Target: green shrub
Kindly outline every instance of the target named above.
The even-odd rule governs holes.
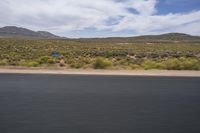
[[[180,62],[181,66],[181,69],[186,70],[199,70],[200,68],[200,63],[197,59],[193,58],[188,58],[182,57],[181,59],[180,57],[181,64]]]
[[[172,58],[168,59],[165,63],[166,64],[166,68],[169,70],[200,70],[200,63],[198,59],[192,58],[188,58],[183,57],[179,58]]]
[[[181,70],[181,62],[176,58],[171,58],[165,61],[166,69],[171,70]]]
[[[93,65],[93,68],[96,69],[105,69],[112,66],[113,65],[112,62],[107,59],[100,57],[98,57],[95,61]]]
[[[41,57],[39,62],[41,63],[39,64],[55,64],[56,62],[53,57],[49,56],[43,56],[44,57]]]
[[[164,69],[165,67],[165,65],[159,62],[154,61],[150,60],[147,60],[143,62],[141,66],[146,70],[153,69]]]
[[[70,65],[71,68],[75,68],[78,69],[83,67],[84,65],[84,64],[80,62],[76,62]]]
[[[132,64],[130,65],[131,69],[135,69],[133,70],[138,69],[142,68],[138,65],[136,64]]]
[[[33,61],[28,61],[21,63],[22,66],[31,67],[38,67],[39,66],[39,62]]]
[[[0,66],[3,66],[8,64],[9,63],[5,60],[1,60],[0,62]]]

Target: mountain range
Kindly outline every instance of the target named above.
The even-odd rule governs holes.
[[[198,42],[199,44],[200,40],[200,36],[194,36],[186,34],[180,33],[166,33],[168,34],[154,35],[150,35],[131,37],[117,37],[99,38],[87,38],[73,39],[71,40],[81,41],[104,42],[119,42],[123,43],[140,42]],[[58,36],[46,31],[34,31],[29,29],[13,26],[8,26],[0,28],[0,38],[20,38],[39,39],[70,39],[68,38]]]

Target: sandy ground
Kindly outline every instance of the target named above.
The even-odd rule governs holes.
[[[0,68],[0,74],[4,73],[13,74],[59,74],[78,75],[118,75],[137,76],[168,76],[187,77],[200,77],[200,71],[178,71],[160,70],[105,70],[81,69],[61,69],[63,70],[57,69],[59,70],[53,69],[36,69],[18,68]]]

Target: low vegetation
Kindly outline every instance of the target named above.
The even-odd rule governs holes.
[[[81,68],[85,69],[89,68],[100,69],[143,69],[147,70],[152,69],[182,70],[200,70],[200,44],[196,43],[191,43],[187,42],[181,43],[174,42],[174,43],[165,42],[161,43],[157,42],[151,43],[142,42],[132,43],[108,42],[95,41],[75,40],[55,40],[13,39],[5,39],[1,38],[0,41],[0,66],[13,66],[36,67],[55,67],[72,68],[79,69]],[[60,53],[60,55],[56,57],[51,54],[56,51]]]
[[[100,57],[98,57],[95,61],[93,65],[94,69],[105,69],[112,66],[112,62],[107,59]]]

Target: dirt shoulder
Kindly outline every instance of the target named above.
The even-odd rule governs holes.
[[[27,68],[0,68],[0,74],[6,73],[9,74],[56,74],[81,75],[115,75],[134,76],[169,76],[188,77],[200,77],[200,71],[182,71],[172,70],[174,71],[168,70],[103,70],[85,69],[49,69],[39,68],[35,69]]]

